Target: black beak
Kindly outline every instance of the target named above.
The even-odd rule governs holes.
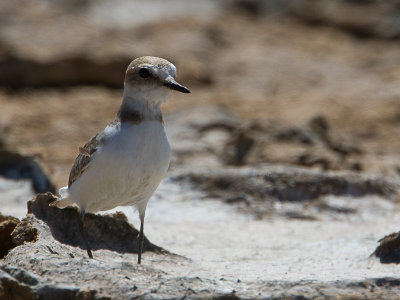
[[[164,85],[165,86],[173,90],[175,90],[184,93],[191,93],[191,91],[189,89],[175,81],[175,79],[171,76],[170,76],[165,80]]]

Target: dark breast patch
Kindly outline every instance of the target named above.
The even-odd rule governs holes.
[[[145,120],[143,114],[138,111],[133,110],[121,109],[120,109],[118,113],[118,116],[121,122],[129,122],[133,124],[138,124]]]

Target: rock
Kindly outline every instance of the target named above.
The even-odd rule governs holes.
[[[376,37],[388,39],[400,38],[400,24],[398,21],[400,14],[398,7],[398,1],[394,0],[383,1],[375,0],[366,1],[348,0],[344,1],[340,0],[326,0],[322,1],[318,0],[303,0],[299,1],[292,1],[292,5],[288,6],[288,11],[301,19],[314,24],[322,24],[338,28],[360,37]]]
[[[49,177],[37,161],[34,156],[24,156],[16,152],[8,150],[2,149],[0,152],[0,175],[13,180],[29,179],[32,183],[32,187],[34,191],[38,193],[43,192],[55,192],[56,190],[55,185],[51,181]]]
[[[377,195],[387,198],[393,198],[400,186],[400,182],[377,176],[367,176],[349,172],[325,172],[295,167],[264,164],[252,167],[230,168],[208,171],[203,170],[188,172],[172,177],[173,182],[189,183],[192,188],[203,191],[208,197],[220,199],[225,202],[236,205],[240,210],[254,215],[259,218],[270,217],[274,210],[275,201],[284,203],[280,206],[280,213],[290,218],[311,219],[317,219],[321,217],[321,212],[326,206],[322,199],[328,195],[356,197],[363,197],[367,195]],[[354,213],[354,209],[345,207],[340,208],[333,206],[328,209],[337,213]],[[301,202],[311,203],[311,206],[304,206]],[[299,203],[295,207],[290,203]],[[316,207],[317,211],[312,210]]]
[[[32,300],[39,299],[39,295],[32,289],[27,285],[12,276],[6,272],[0,269],[0,299]],[[22,272],[24,270],[19,270]]]
[[[295,158],[290,161],[290,163],[299,164],[305,166],[312,166],[319,165],[324,169],[354,169],[354,166],[347,161],[348,157],[353,156],[360,155],[362,151],[354,139],[338,134],[335,129],[330,126],[325,116],[318,115],[310,119],[307,125],[296,127],[288,127],[282,124],[274,124],[268,128],[264,125],[261,126],[262,130],[258,130],[256,138],[259,141],[266,140],[265,132],[275,140],[269,143],[278,143],[288,147],[289,144],[303,146],[298,148],[293,155]],[[259,149],[255,152],[261,153]]]
[[[136,265],[136,260],[132,258],[132,263],[125,262],[122,255],[114,252],[99,250],[94,253],[95,260],[86,259],[86,253],[82,250],[77,251],[76,247],[69,246],[68,237],[72,236],[75,228],[64,228],[64,241],[68,244],[60,243],[53,238],[54,228],[49,228],[46,223],[36,218],[32,215],[28,215],[26,221],[40,232],[39,237],[34,246],[26,244],[14,249],[12,255],[7,256],[6,262],[0,266],[0,295],[11,296],[17,299],[75,299],[120,299],[137,295],[144,295],[150,292],[157,293],[157,287],[164,284],[156,279],[163,274],[149,267]],[[131,238],[123,226],[130,226],[122,214],[117,214],[113,217],[107,216],[103,217],[99,216],[89,217],[92,222],[95,217],[103,220],[97,223],[101,228],[97,227],[97,233],[105,239],[100,243],[109,243],[107,249],[116,250],[117,245],[111,245],[112,242],[124,243],[128,245]],[[30,209],[38,215],[45,217],[40,210],[53,199],[51,194],[42,194],[30,203]],[[145,250],[164,254],[164,259],[168,252],[150,243],[145,239]],[[66,210],[70,213],[63,216],[61,212],[56,215],[52,221],[54,227],[57,218],[61,223],[70,218],[71,211]],[[13,267],[17,265],[22,266],[19,260],[20,255],[26,258],[24,267]],[[89,230],[95,226],[89,222]],[[168,285],[175,285],[175,281],[171,281]],[[169,255],[173,258],[179,256]],[[137,233],[136,230],[129,234]],[[138,289],[137,285],[143,288]],[[113,234],[113,239],[109,236]],[[111,282],[109,278],[114,278]]]
[[[304,153],[299,155],[296,162],[298,165],[310,167],[315,166],[320,166],[323,170],[327,170],[331,169],[332,165],[331,163],[331,159],[326,157],[326,155],[324,156],[320,156],[319,154],[315,154],[311,152],[307,152],[309,153]]]
[[[179,277],[147,267],[138,268],[126,262],[119,261],[119,265],[112,262],[99,261],[92,263],[87,259],[55,259],[56,254],[48,255],[40,251],[35,256],[45,256],[47,261],[42,258],[39,259],[30,254],[28,256],[36,271],[27,271],[22,268],[31,269],[26,262],[19,262],[20,267],[2,265],[0,271],[0,295],[5,299],[50,299],[125,299],[130,298],[153,299],[175,299],[184,297],[190,299],[264,299],[270,295],[275,299],[307,299],[340,297],[347,298],[350,294],[353,298],[374,299],[397,299],[400,291],[400,283],[398,279],[392,278],[366,279],[359,281],[348,281],[340,280],[320,282],[305,280],[294,282],[260,281],[245,288],[243,282],[237,282],[235,288],[228,290],[218,289],[218,283],[204,278],[184,276]],[[41,276],[32,273],[42,272]],[[16,263],[10,259],[7,263]]]
[[[106,249],[123,253],[137,253],[138,249],[137,239],[139,232],[133,226],[129,224],[125,215],[120,212],[110,215],[98,215],[89,213],[85,215],[85,227],[89,244],[93,250]],[[79,213],[77,209],[72,207],[61,209],[49,206],[49,204],[57,199],[55,196],[50,193],[39,194],[35,199],[28,202],[28,214],[32,214],[37,218],[43,221],[50,227],[52,235],[59,242],[73,246],[78,246],[85,249],[82,239],[80,235],[77,221]],[[145,237],[144,240],[143,251],[151,251],[159,253],[167,253],[169,252],[153,244]]]
[[[149,4],[145,2],[135,4],[136,11],[140,11],[135,18],[120,12],[131,10],[130,3],[121,0],[117,6],[104,3],[93,3],[89,1],[82,5],[73,5],[60,2],[32,6],[27,2],[2,4],[0,11],[3,26],[0,30],[0,85],[11,92],[27,88],[62,87],[89,85],[101,85],[111,88],[123,88],[124,72],[130,61],[135,57],[152,54],[170,59],[179,67],[185,60],[186,68],[182,76],[192,84],[208,86],[214,83],[210,65],[206,69],[202,62],[204,57],[210,50],[208,41],[200,32],[187,38],[187,26],[183,26],[174,19],[188,23],[189,27],[196,26],[199,12],[210,12],[219,7],[210,0],[177,9],[167,10],[172,6],[166,4],[163,13],[170,12],[173,16],[162,17],[162,13],[156,13],[158,5]],[[153,45],[149,45],[153,39],[158,39],[158,44],[165,44],[161,51],[155,51]],[[39,44],[38,42],[36,32],[41,32]],[[179,57],[191,57],[180,62]],[[87,44],[88,40],[95,41]],[[177,49],[176,44],[182,45]],[[10,15],[14,16],[11,20]]]
[[[22,245],[25,242],[36,242],[38,233],[37,229],[32,226],[28,221],[24,219],[20,222],[17,225],[14,229],[11,234],[12,243],[16,246],[14,247]]]
[[[390,263],[396,263],[396,264],[400,263],[400,232],[396,232],[388,235],[384,237],[378,241],[380,244],[376,249],[371,255],[373,255],[379,258],[381,263],[387,264]]]
[[[234,165],[238,166],[246,164],[246,159],[251,149],[255,143],[254,138],[247,134],[246,131],[237,130],[231,135],[230,140],[226,144],[225,148],[223,152],[221,152],[220,156],[224,161],[228,165]]]
[[[19,222],[20,221],[16,218],[8,216],[4,216],[0,214],[0,246],[1,244],[0,253],[0,257],[4,257],[8,252],[8,251],[14,247],[13,240],[12,242],[11,234]]]
[[[269,296],[278,299],[298,298],[305,299],[343,297],[397,299],[400,288],[399,280],[390,277],[398,271],[385,269],[377,262],[366,261],[365,248],[369,246],[372,224],[380,224],[387,219],[387,211],[393,211],[393,204],[387,205],[382,198],[374,199],[369,193],[391,197],[395,183],[386,183],[390,188],[384,193],[384,179],[368,178],[347,172],[329,174],[297,168],[274,167],[269,166],[270,174],[265,174],[265,169],[235,168],[204,173],[204,182],[197,180],[200,189],[216,180],[212,176],[225,174],[228,188],[230,181],[237,183],[244,181],[238,188],[253,186],[261,198],[262,177],[274,179],[278,188],[307,185],[311,185],[321,179],[324,184],[331,187],[318,192],[346,194],[346,184],[349,193],[366,194],[362,201],[338,196],[334,199],[324,198],[325,203],[321,210],[332,210],[336,214],[342,214],[344,219],[339,222],[321,221],[306,216],[300,208],[292,211],[288,221],[278,217],[267,221],[240,217],[242,212],[234,213],[229,209],[231,204],[208,199],[200,201],[197,189],[189,189],[174,178],[162,184],[161,190],[149,203],[149,229],[153,228],[152,234],[157,240],[170,241],[168,245],[187,258],[164,251],[146,251],[142,265],[137,265],[135,251],[119,251],[111,246],[99,247],[94,253],[94,259],[88,259],[85,250],[75,246],[80,245],[74,222],[78,215],[74,208],[60,209],[47,206],[55,199],[50,193],[41,194],[29,203],[29,213],[25,221],[39,232],[36,243],[25,243],[12,249],[0,262],[0,290],[4,295],[32,299],[122,299],[131,298],[154,299],[178,298],[199,299],[264,299]],[[86,224],[97,237],[104,238],[103,244],[129,244],[133,235],[137,234],[127,222],[124,216],[118,214],[113,216],[89,216],[90,222]],[[360,209],[366,201],[371,201],[372,215],[367,215]],[[193,174],[181,174],[182,179],[192,179]],[[357,208],[353,211],[345,210],[350,204]],[[340,184],[339,188],[334,188],[335,182]],[[125,227],[131,229],[127,235]],[[244,268],[250,271],[240,273]]]
[[[16,56],[0,60],[0,84],[10,90],[16,90],[24,88],[40,88],[52,86],[65,87],[79,85],[103,85],[112,88],[123,88],[123,75],[126,67],[131,61],[130,57],[101,59],[97,60],[78,55],[78,56],[60,58],[54,61],[42,62]]]
[[[173,156],[171,165],[173,169],[185,167],[216,167],[225,165],[232,166],[239,166],[249,164],[273,162],[287,163],[311,167],[316,165],[325,170],[334,170],[341,169],[358,170],[362,169],[362,164],[353,157],[359,156],[362,152],[355,142],[346,136],[338,135],[323,116],[316,116],[307,124],[303,126],[288,126],[277,122],[261,121],[250,121],[240,120],[228,111],[222,107],[209,105],[197,109],[187,108],[169,115],[166,119],[166,125],[173,149]]]
[[[322,1],[318,0],[273,0],[269,1],[255,0],[234,0],[224,3],[227,8],[249,16],[253,18],[259,18],[271,16],[294,16],[307,23],[313,25],[323,25],[337,28],[359,37],[375,37],[387,39],[394,39],[400,37],[400,25],[398,21],[400,14],[398,8],[398,1],[394,0],[385,1],[373,0],[369,0],[365,1],[361,0],[326,0]]]
[[[4,144],[3,145],[0,140],[0,197],[6,213],[21,218],[25,216],[26,212],[26,199],[32,198],[36,193],[49,191],[51,192],[55,192],[56,188],[49,175],[42,166],[38,158],[34,156],[24,155],[8,149],[8,145]]]
[[[269,1],[255,0],[234,0],[232,1],[226,1],[226,7],[230,8],[239,12],[243,12],[253,18],[259,18],[271,15],[275,15],[285,13],[286,14],[295,1],[299,2],[299,0],[273,0]]]
[[[15,217],[7,216],[3,216],[0,212],[0,258],[2,258],[13,248],[23,244],[25,242],[34,242],[37,238],[37,230],[30,225],[26,220],[21,221]]]
[[[310,127],[326,145],[329,149],[343,156],[351,154],[360,154],[361,150],[350,139],[346,139],[337,135],[334,135],[330,129],[328,122],[325,117],[321,116],[317,116],[310,120],[309,125]]]
[[[279,141],[294,142],[303,143],[301,144],[310,145],[315,144],[314,137],[311,132],[302,128],[290,127],[286,127],[288,128],[281,128],[277,129],[275,133],[273,133],[274,138]]]
[[[176,169],[184,167],[214,167],[223,165],[226,154],[226,145],[231,138],[231,136],[238,126],[239,120],[233,114],[219,106],[210,105],[196,108],[187,108],[168,115],[166,119],[166,129],[171,142],[172,152],[171,168]]]
[[[375,176],[364,176],[349,172],[331,172],[327,173],[301,168],[287,166],[271,165],[264,164],[252,167],[234,168],[228,168],[210,171],[195,171],[173,177],[173,180],[180,181],[187,181],[194,184],[194,187],[205,191],[214,195],[219,194],[231,198],[236,193],[243,193],[257,200],[263,201],[267,197],[273,197],[280,201],[308,201],[327,194],[340,195],[349,195],[357,197],[363,196],[367,194],[372,194],[381,195],[386,197],[393,196],[398,188],[400,183],[395,180],[391,181],[383,177]],[[318,181],[318,185],[314,184]]]

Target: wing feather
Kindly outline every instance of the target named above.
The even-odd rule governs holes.
[[[77,180],[89,166],[90,162],[92,159],[92,155],[96,152],[101,140],[99,139],[99,135],[96,135],[87,143],[81,149],[85,150],[84,151],[80,150],[78,155],[71,169],[68,182],[68,188],[70,188],[73,182]]]
[[[93,158],[93,154],[97,151],[99,147],[105,143],[107,138],[105,131],[103,131],[95,136],[87,143],[84,146],[79,148],[79,153],[71,169],[68,182],[68,188],[70,188],[73,183],[86,171],[90,164]],[[120,127],[120,119],[116,118],[108,127]]]

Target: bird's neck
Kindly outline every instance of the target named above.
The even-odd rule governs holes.
[[[124,95],[118,114],[118,115],[122,122],[128,122],[138,124],[146,120],[157,120],[162,122],[162,112],[161,114],[160,104],[144,99]]]

